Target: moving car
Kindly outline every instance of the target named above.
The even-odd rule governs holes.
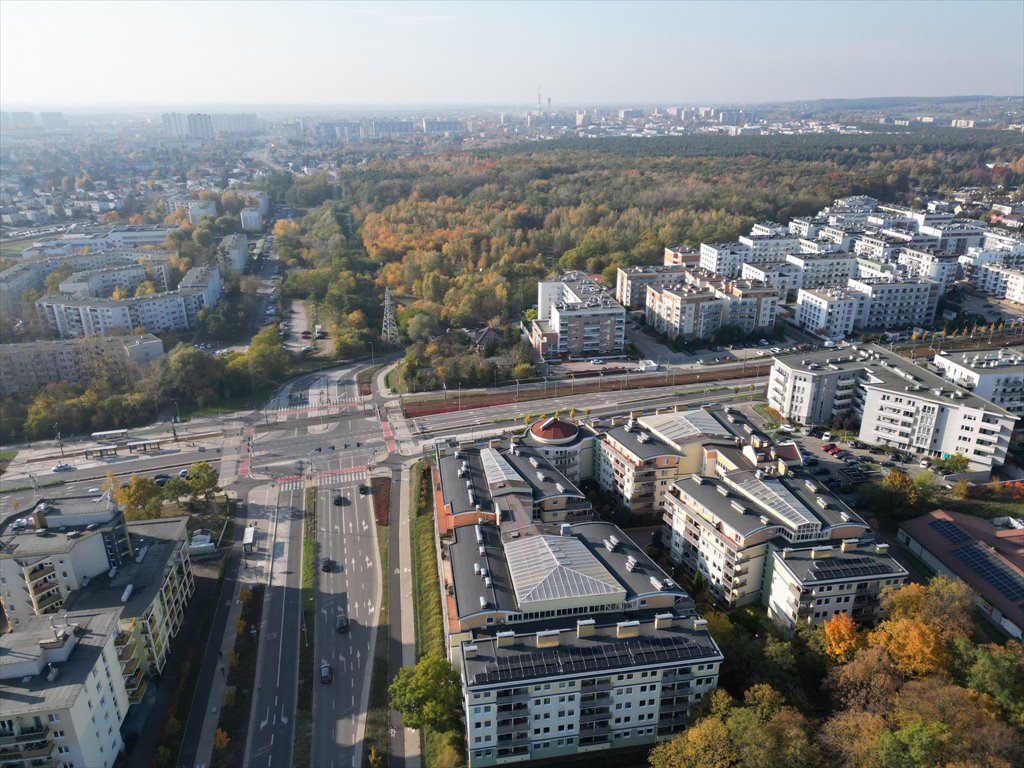
[[[73,471],[74,467],[70,464],[61,462],[54,466],[52,470],[54,472],[58,472]]]
[[[340,613],[336,618],[335,626],[336,632],[343,633],[348,631],[348,621],[347,617],[344,613]]]
[[[187,479],[188,477],[188,469],[183,469],[178,472],[178,477],[182,479]]]
[[[362,495],[366,495],[370,493],[370,489],[368,486],[364,485],[360,485],[359,488],[359,494]]]
[[[320,567],[323,572],[330,572],[332,569],[332,562],[330,558],[322,558],[320,562]]]
[[[328,684],[332,682],[333,678],[333,671],[331,665],[325,661],[320,668],[320,679],[322,684]]]
[[[87,490],[87,493],[91,495],[96,494],[100,494],[101,492],[101,488],[99,487],[92,487]]]
[[[336,495],[332,503],[336,506],[342,506],[345,504],[346,500],[342,495]]]

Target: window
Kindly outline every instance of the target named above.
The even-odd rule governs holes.
[[[48,719],[50,723],[59,723],[60,719],[58,715],[54,714],[49,714]]]
[[[69,754],[71,751],[70,747],[61,745],[57,747],[58,754]]]

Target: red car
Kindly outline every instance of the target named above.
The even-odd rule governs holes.
[[[827,453],[832,454],[839,450],[837,446],[833,443],[830,443],[823,446],[823,450]]]

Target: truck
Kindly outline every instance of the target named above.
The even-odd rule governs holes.
[[[635,372],[641,373],[657,371],[658,369],[658,364],[652,360],[639,360],[634,369]]]

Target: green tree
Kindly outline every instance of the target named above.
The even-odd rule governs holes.
[[[968,458],[964,455],[960,453],[956,453],[946,459],[944,463],[946,471],[951,474],[957,474],[966,471],[969,467],[970,463]]]
[[[442,730],[456,719],[461,699],[461,684],[458,674],[441,654],[429,654],[422,657],[414,667],[402,668],[389,688],[392,706],[403,715],[403,719],[407,727],[419,729],[426,723]]]
[[[127,488],[118,487],[114,493],[114,499],[121,507],[127,520],[134,520],[151,519],[159,516],[162,493],[161,488],[149,477],[137,475],[130,478]]]
[[[192,464],[188,471],[187,484],[191,495],[194,499],[202,495],[208,502],[212,497],[213,492],[218,489],[219,473],[210,463],[204,461]]]

